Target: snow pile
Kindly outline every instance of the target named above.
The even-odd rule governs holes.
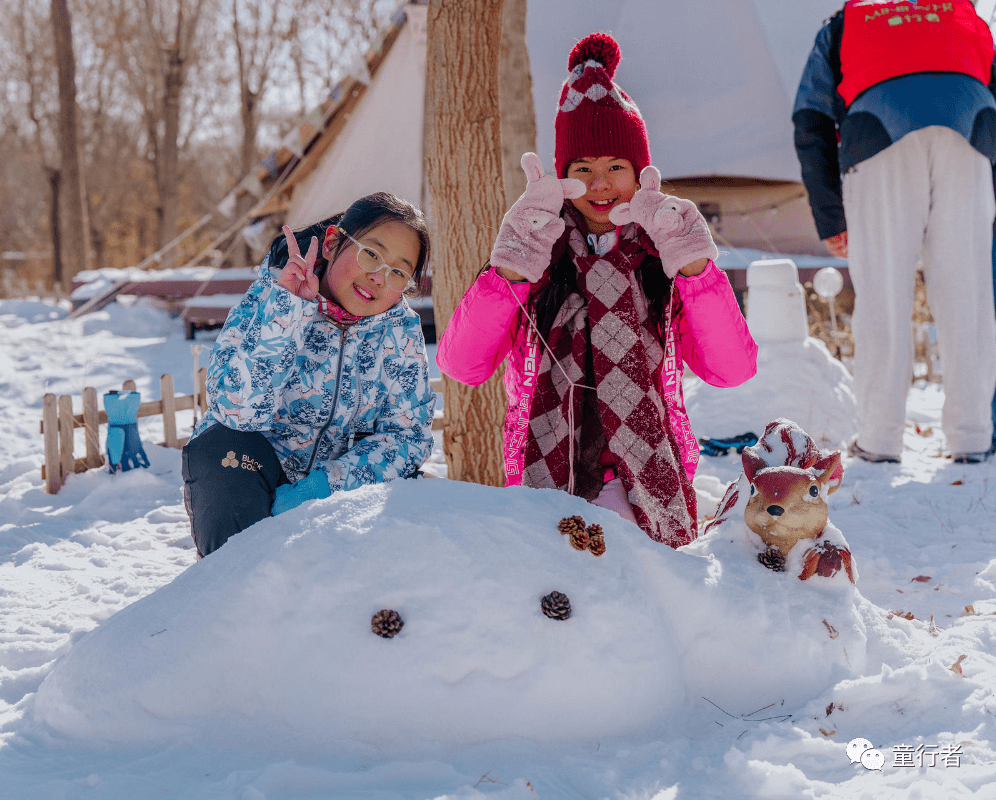
[[[221,280],[254,280],[256,276],[256,267],[220,269],[208,266],[196,266],[157,270],[143,269],[136,267],[120,268],[105,268],[80,272],[74,278],[74,284],[78,284],[71,294],[71,300],[79,304],[102,294],[120,281],[140,282],[174,281],[199,282],[214,278]]]
[[[832,356],[822,341],[808,336],[802,341],[770,342],[759,345],[757,376],[738,387],[722,389],[710,386],[694,376],[688,376],[683,385],[687,409],[696,435],[722,438],[752,431],[760,436],[766,424],[777,417],[784,417],[798,424],[824,449],[845,449],[850,438],[856,434],[856,401],[853,390],[853,380],[844,366]]]
[[[553,490],[497,489],[447,481],[421,480],[366,487],[260,522],[160,590],[127,608],[73,647],[38,690],[35,717],[63,735],[96,745],[167,744],[200,734],[232,741],[263,738],[293,747],[334,749],[338,742],[361,741],[396,756],[437,743],[463,745],[515,738],[580,742],[679,725],[700,695],[738,715],[755,709],[741,707],[745,684],[754,696],[784,699],[780,714],[806,702],[842,678],[859,675],[864,666],[865,632],[856,610],[857,593],[849,583],[817,579],[806,582],[764,569],[743,542],[716,536],[683,552],[670,551],[613,514]],[[604,526],[607,551],[601,558],[576,550],[557,531],[558,520],[573,513]],[[395,639],[381,639],[371,632],[370,619],[381,608],[395,609],[406,623]],[[565,622],[547,619],[539,600],[554,589],[570,597],[573,615]]]
[[[0,451],[0,799],[179,797],[197,800],[300,800],[317,797],[475,800],[598,797],[638,800],[819,797],[823,800],[987,797],[996,782],[996,516],[992,494],[996,463],[957,465],[944,455],[939,385],[911,386],[902,465],[872,464],[844,457],[844,483],[827,498],[831,522],[845,535],[858,569],[856,592],[841,575],[804,581],[760,566],[757,552],[726,523],[680,552],[668,551],[608,513],[558,493],[490,489],[436,479],[398,483],[312,504],[245,532],[209,558],[196,563],[181,493],[180,452],[154,446],[164,432],[157,416],[138,421],[152,467],[113,475],[99,469],[72,476],[57,496],[43,492],[39,423],[44,392],[78,394],[85,385],[103,392],[133,378],[146,400],[159,398],[158,375],[170,371],[181,394],[193,389],[192,352],[179,321],[151,305],[116,303],[83,319],[0,325],[0,413],[6,425]],[[834,372],[821,390],[794,379],[776,391],[757,389],[733,401],[736,389],[691,403],[698,436],[723,430],[738,413],[757,420],[756,434],[785,405],[811,395],[819,407],[850,384]],[[369,707],[389,709],[391,725],[423,723],[411,742],[333,738],[345,729],[328,708],[358,714],[360,687],[373,685]],[[695,481],[700,518],[713,515],[729,484],[741,475],[740,457],[702,458]],[[555,524],[574,512],[606,527],[607,553],[600,558],[573,551]],[[373,612],[395,607],[407,623],[397,638],[382,641],[369,632]],[[563,623],[540,616],[539,597],[553,588],[570,596],[575,614]],[[534,736],[555,726],[518,697],[541,694],[547,718],[568,714],[553,738],[511,737],[505,715]],[[881,772],[850,761],[845,746],[856,737],[867,738],[886,758]],[[637,690],[606,683],[609,674],[646,684],[646,704],[629,716]],[[429,737],[448,722],[475,736],[450,745]],[[804,374],[809,348],[787,350],[785,374]],[[386,654],[375,681],[357,673],[373,653]],[[0,317],[26,319],[31,311],[17,301],[4,301]],[[446,475],[437,435],[429,470]],[[189,433],[190,411],[178,413],[180,436]],[[375,719],[363,718],[358,727],[383,735]]]
[[[213,267],[200,266],[158,270],[148,270],[135,267],[121,268],[104,268],[79,272],[74,278],[74,284],[78,284],[71,294],[71,299],[77,303],[81,303],[103,293],[119,282],[126,281],[133,281],[137,282],[167,280],[204,281],[216,271]]]
[[[61,319],[67,315],[67,310],[59,306],[39,300],[28,299],[22,300],[11,300],[0,301],[0,325],[7,328],[13,328],[26,324],[32,324]]]
[[[201,307],[216,308],[227,307],[231,308],[240,303],[245,294],[211,294],[193,297],[186,301],[185,307]]]

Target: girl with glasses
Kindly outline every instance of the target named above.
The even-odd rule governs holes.
[[[347,211],[296,233],[285,227],[261,265],[258,278],[230,315],[215,344],[207,376],[208,409],[183,452],[184,495],[199,556],[213,552],[232,536],[263,518],[289,510],[306,501],[372,483],[416,475],[432,448],[431,424],[435,405],[419,318],[404,297],[419,282],[429,256],[429,235],[421,210],[386,192],[358,199]]]

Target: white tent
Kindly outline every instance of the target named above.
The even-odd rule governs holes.
[[[536,0],[528,5],[527,36],[538,121],[537,150],[550,166],[553,158],[553,118],[563,81],[567,76],[567,56],[574,44],[590,32],[610,32],[619,42],[623,57],[616,74],[616,80],[637,103],[647,123],[654,162],[665,178],[719,176],[799,181],[800,173],[792,139],[791,112],[801,72],[822,21],[842,5],[842,0],[698,0],[689,3],[679,0]]]
[[[389,191],[424,206],[422,169],[423,147],[422,126],[426,55],[426,7],[421,5],[405,5],[407,19],[370,82],[361,101],[318,164],[295,188],[287,210],[287,224],[295,227],[311,223],[345,209],[357,198],[376,191]]]
[[[802,68],[822,21],[839,6],[840,0],[611,0],[532,0],[528,6],[527,39],[537,119],[537,150],[549,170],[553,164],[553,118],[571,47],[592,31],[609,31],[619,40],[623,57],[615,78],[640,106],[651,135],[651,152],[672,193],[695,200],[713,224],[721,248],[826,255],[813,225],[792,141],[791,109]],[[426,7],[421,4],[404,4],[405,14],[381,49],[367,57],[373,74],[368,86],[352,83],[300,164],[290,174],[285,186],[261,212],[283,212],[293,227],[312,222],[344,209],[357,196],[380,189],[391,190],[425,207],[423,168],[423,109],[426,48]]]
[[[538,121],[537,151],[551,168],[553,160],[553,118],[567,69],[567,56],[575,42],[594,31],[610,32],[620,44],[622,56],[615,78],[640,107],[650,133],[652,157],[672,193],[695,200],[711,222],[721,247],[745,247],[774,252],[825,254],[811,217],[793,144],[792,108],[801,72],[822,21],[842,5],[842,0],[614,0],[538,0],[528,5],[527,36]]]

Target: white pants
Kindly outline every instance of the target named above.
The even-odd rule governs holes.
[[[848,231],[849,268],[856,294],[852,329],[854,340],[854,382],[857,399],[858,443],[866,451],[888,455],[901,454],[907,392],[910,384],[914,349],[911,320],[917,263],[922,260],[928,302],[937,328],[945,397],[941,420],[949,450],[955,454],[988,450],[992,435],[991,402],[996,384],[996,339],[991,264],[994,206],[991,164],[958,133],[946,127],[934,126],[913,132],[848,172],[843,179],[843,195]]]
[[[599,494],[591,503],[615,512],[625,519],[638,524],[635,515],[629,502],[626,491],[620,478],[616,477],[604,484]]]

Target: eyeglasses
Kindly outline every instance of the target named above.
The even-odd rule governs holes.
[[[398,267],[394,267],[387,264],[385,259],[377,250],[358,241],[341,228],[337,229],[352,242],[357,245],[356,260],[359,267],[366,273],[373,273],[385,270],[385,284],[387,288],[401,294],[414,284],[413,276],[405,270]]]

